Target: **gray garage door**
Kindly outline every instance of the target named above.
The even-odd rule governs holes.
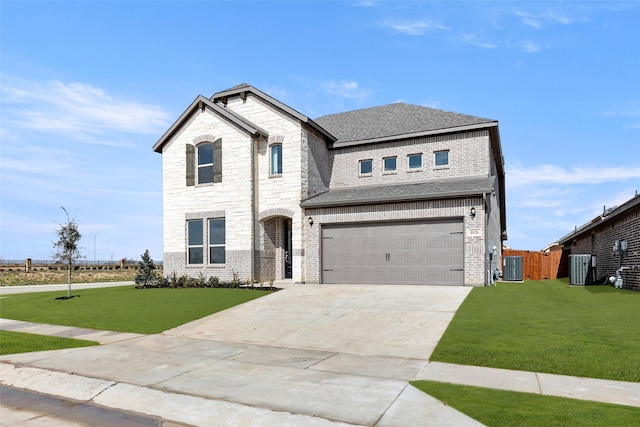
[[[329,283],[458,285],[464,281],[463,268],[464,264],[463,247],[463,224],[461,219],[452,219],[415,222],[372,223],[353,225],[328,225],[322,227],[322,283]]]

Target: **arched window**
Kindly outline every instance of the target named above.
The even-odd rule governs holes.
[[[203,143],[197,146],[197,170],[198,184],[209,183],[213,182],[214,172],[214,150],[213,143]]]
[[[189,144],[186,145],[186,185],[191,186],[198,184],[216,183],[222,181],[222,152],[221,139],[218,139],[213,142],[204,141],[196,146]]]

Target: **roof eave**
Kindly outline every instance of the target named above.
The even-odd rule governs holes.
[[[180,116],[174,123],[152,147],[155,152],[161,153],[164,145],[184,124],[197,109],[203,109],[208,108],[221,116],[242,130],[251,135],[268,137],[268,133],[264,130],[240,118],[232,112],[212,102],[202,95],[198,95],[190,105]]]
[[[246,92],[250,92],[266,101],[302,122],[307,124],[319,132],[333,143],[337,138],[332,135],[327,131],[311,119],[285,104],[281,102],[251,85],[246,85],[219,92],[214,94],[210,99],[215,102],[219,100],[225,102],[225,98],[232,96],[241,95]]]
[[[380,198],[373,198],[365,200],[326,201],[313,202],[311,197],[305,201],[301,201],[300,206],[304,208],[315,208],[334,207],[360,205],[366,205],[415,201],[425,200],[444,199],[481,196],[490,193],[492,190],[479,190],[481,191],[469,192],[462,191],[460,192],[449,192],[425,195],[407,196],[395,196]]]
[[[564,245],[568,243],[583,234],[588,232],[606,222],[613,219],[619,215],[624,213],[640,204],[640,194],[636,194],[633,198],[624,203],[604,217],[600,217],[601,221],[594,221],[597,217],[593,220],[559,239],[558,244]]]
[[[468,125],[429,130],[411,133],[379,137],[362,140],[339,142],[335,142],[332,146],[332,148],[341,148],[359,145],[372,144],[380,142],[403,140],[417,138],[426,136],[455,133],[497,127],[498,123],[497,121],[491,121],[491,122]]]

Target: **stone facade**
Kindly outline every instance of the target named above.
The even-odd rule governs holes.
[[[332,136],[308,119],[259,91],[247,86],[247,90],[230,90],[209,100],[199,97],[154,147],[163,157],[164,274],[216,276],[221,280],[237,278],[268,281],[291,277],[294,282],[318,283],[322,281],[320,242],[322,226],[327,224],[450,218],[462,218],[464,226],[464,285],[482,285],[487,283],[489,270],[486,246],[490,243],[501,249],[503,223],[498,199],[503,189],[498,187],[492,195],[409,202],[379,203],[343,207],[301,208],[301,201],[332,189],[493,176],[499,173],[491,149],[491,136],[487,130],[468,130],[336,148],[332,146]],[[186,185],[187,162],[186,147],[221,139],[222,180],[214,183]],[[207,258],[207,219],[225,217],[225,264],[211,264]],[[187,220],[202,219],[205,225],[203,233],[205,259],[202,264],[188,265]],[[271,174],[270,150],[275,143],[282,146],[282,173]],[[359,175],[359,160],[373,159],[373,172],[365,177]],[[390,156],[397,157],[397,169],[391,173],[382,171],[383,158]],[[445,166],[434,166],[435,151],[449,151],[449,163]],[[408,169],[408,155],[422,154],[422,167]],[[475,217],[468,213],[475,208]]]

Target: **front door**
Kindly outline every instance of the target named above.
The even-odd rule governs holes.
[[[292,278],[292,224],[291,220],[285,220],[284,234],[283,238],[284,244],[284,250],[285,272],[285,278]]]

